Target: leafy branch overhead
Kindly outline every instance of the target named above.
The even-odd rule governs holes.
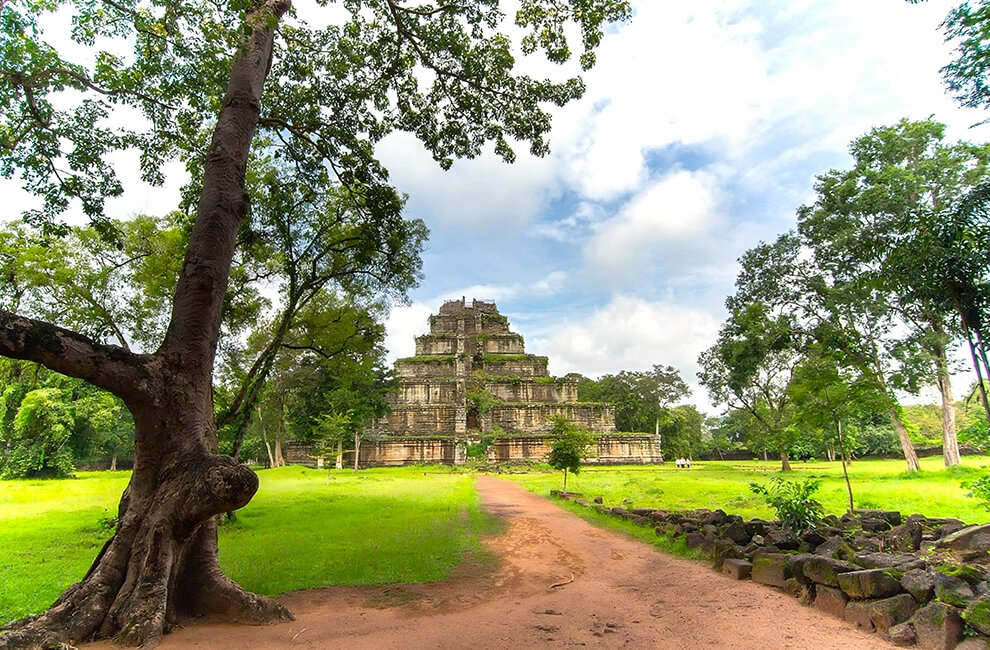
[[[303,4],[281,19],[275,37],[273,65],[264,89],[257,137],[280,159],[290,161],[300,179],[324,188],[326,172],[348,190],[353,200],[369,208],[396,200],[386,171],[374,157],[374,144],[397,129],[415,134],[445,169],[458,157],[475,157],[490,141],[503,159],[513,161],[515,142],[526,142],[534,156],[547,154],[550,117],[544,104],[561,105],[584,94],[584,85],[577,76],[557,81],[518,74],[513,44],[504,31],[508,24],[498,2],[483,0],[413,6],[393,0],[347,0],[338,4],[343,19],[323,26],[315,8]],[[51,2],[33,1],[4,4],[0,17],[0,151],[0,172],[6,177],[20,176],[29,190],[45,199],[43,206],[27,215],[33,223],[57,230],[56,217],[78,201],[87,216],[101,222],[106,199],[122,195],[125,189],[107,155],[127,149],[139,151],[142,178],[153,185],[164,182],[163,164],[177,158],[184,162],[193,179],[184,196],[194,206],[210,136],[230,70],[230,57],[252,25],[243,21],[241,4],[154,2]],[[524,31],[522,54],[541,51],[553,62],[564,63],[573,57],[566,26],[576,23],[580,33],[580,65],[587,70],[594,62],[593,52],[609,23],[627,19],[632,11],[626,0],[522,0],[513,21]],[[62,48],[64,35],[46,33],[43,26],[64,3],[73,14],[72,40],[81,47]],[[129,119],[113,119],[119,107],[130,108]]]

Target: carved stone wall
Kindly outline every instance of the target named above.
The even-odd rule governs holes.
[[[523,337],[511,331],[507,318],[499,313],[494,302],[458,300],[445,302],[430,320],[429,333],[416,337],[416,356],[395,361],[399,390],[389,397],[392,413],[375,424],[360,452],[360,464],[368,466],[425,462],[462,463],[467,442],[499,429],[511,435],[498,438],[491,454],[511,460],[545,459],[548,449],[543,436],[551,430],[554,418],[562,416],[575,424],[596,434],[606,434],[598,443],[603,460],[625,458],[625,462],[651,462],[650,441],[609,442],[608,434],[615,433],[613,406],[577,402],[577,383],[571,379],[554,379],[548,375],[548,358],[526,353]]]

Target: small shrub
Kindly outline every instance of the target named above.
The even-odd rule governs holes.
[[[961,487],[970,489],[966,496],[976,499],[985,510],[990,511],[990,474],[987,474],[975,481],[963,482]]]
[[[821,480],[806,479],[801,482],[787,481],[779,477],[772,477],[766,487],[752,482],[749,489],[754,493],[761,496],[767,505],[774,509],[783,526],[795,531],[803,531],[813,527],[819,523],[824,513],[822,505],[812,497],[821,485]]]

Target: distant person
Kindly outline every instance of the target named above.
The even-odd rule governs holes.
[[[682,457],[678,457],[675,462],[678,469],[684,467],[684,460],[686,460]]]
[[[684,458],[686,459],[683,459],[685,469],[686,468],[690,468],[691,464],[691,460],[689,458]]]

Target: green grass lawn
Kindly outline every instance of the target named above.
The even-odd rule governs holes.
[[[377,584],[434,581],[445,577],[468,556],[484,561],[478,536],[497,530],[498,521],[482,513],[471,475],[453,473],[443,468],[424,469],[420,467],[336,472],[328,483],[326,472],[297,467],[260,471],[261,489],[249,505],[238,512],[237,522],[221,527],[219,556],[225,572],[251,591],[274,596],[296,589],[342,584]],[[70,584],[81,579],[109,534],[100,520],[113,514],[130,474],[126,472],[80,473],[76,479],[52,481],[0,481],[0,623],[42,611]]]
[[[846,493],[840,464],[826,462],[792,463],[794,471],[788,474],[779,472],[779,462],[747,461],[699,461],[689,469],[676,469],[672,462],[662,466],[584,467],[579,474],[568,477],[568,490],[583,493],[589,499],[602,495],[607,505],[616,506],[629,499],[633,507],[652,507],[673,510],[704,508],[724,510],[748,518],[756,517],[771,518],[773,514],[748,487],[750,482],[764,483],[772,476],[779,475],[791,480],[813,477],[823,480],[818,496],[828,513],[842,514],[846,508]],[[990,458],[983,456],[966,456],[961,467],[945,470],[941,456],[921,459],[922,472],[912,476],[906,473],[904,460],[856,460],[849,468],[856,508],[898,509],[904,514],[919,513],[934,517],[955,517],[970,523],[990,522],[990,514],[959,485],[963,482],[973,480],[986,473]],[[562,476],[558,471],[507,476],[532,491],[543,494],[562,486]]]

